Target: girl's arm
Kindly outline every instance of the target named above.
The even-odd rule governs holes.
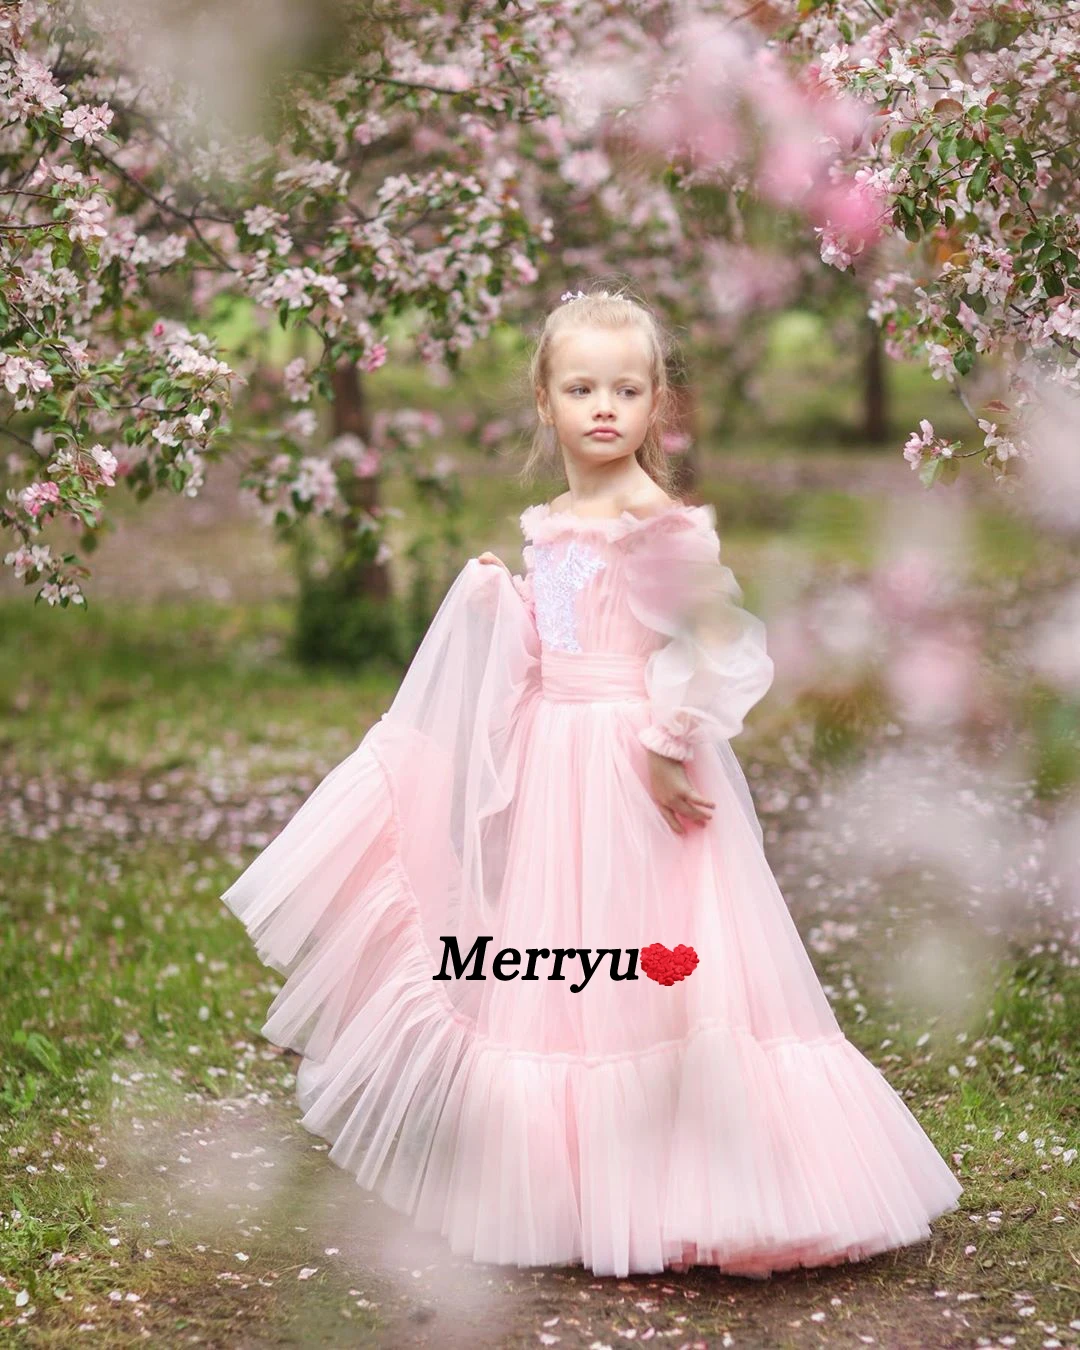
[[[642,533],[642,545],[633,556],[630,577],[629,604],[639,620],[668,639],[650,657],[645,673],[651,708],[650,722],[638,735],[647,748],[670,759],[692,760],[695,746],[706,738],[729,740],[741,731],[746,713],[762,698],[773,681],[774,667],[766,651],[764,622],[741,607],[742,592],[730,569],[719,561],[720,543],[716,529],[702,517],[675,516],[670,527]]]

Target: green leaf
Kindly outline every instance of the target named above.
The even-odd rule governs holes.
[[[957,480],[960,468],[959,461],[953,456],[945,458],[939,458],[940,468],[938,475],[938,481],[944,486]]]
[[[52,255],[54,267],[68,266],[73,250],[72,240],[66,235],[53,235]]]

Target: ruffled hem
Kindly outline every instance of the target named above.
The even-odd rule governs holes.
[[[436,980],[419,907],[401,858],[392,779],[371,741],[339,767],[334,793],[323,790],[325,862],[345,886],[316,888],[335,902],[302,925],[288,895],[301,885],[313,894],[315,873],[298,876],[299,851],[277,850],[272,895],[258,871],[222,897],[255,937],[264,960],[290,973],[269,1011],[263,1034],[303,1056],[296,1085],[305,1128],[331,1142],[330,1158],[386,1203],[472,1260],[521,1266],[583,1263],[599,1276],[658,1271],[675,1264],[710,1264],[733,1274],[763,1277],[776,1270],[854,1260],[927,1238],[931,1218],[956,1207],[961,1188],[898,1094],[843,1034],[759,1041],[746,1028],[706,1019],[685,1038],[610,1056],[529,1051],[484,1037]],[[342,812],[353,822],[349,849],[331,846]]]
[[[709,503],[698,505],[680,503],[648,516],[640,517],[627,510],[614,517],[583,517],[567,511],[553,511],[548,503],[540,503],[526,508],[519,517],[519,523],[525,537],[535,542],[541,542],[567,531],[600,535],[610,540],[617,541],[645,530],[679,527],[687,521],[704,529],[714,529],[716,522],[715,507]]]

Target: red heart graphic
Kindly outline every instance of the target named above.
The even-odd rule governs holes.
[[[680,944],[671,951],[661,943],[654,943],[641,949],[640,956],[642,969],[646,976],[666,986],[682,980],[692,973],[700,960],[692,947]]]

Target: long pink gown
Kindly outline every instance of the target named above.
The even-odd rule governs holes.
[[[524,575],[470,559],[450,587],[388,710],[222,897],[247,927],[263,960],[287,977],[263,1027],[266,1037],[301,1054],[297,1089],[305,1127],[332,1142],[329,1157],[384,1200],[473,1260],[529,1266],[580,1262],[597,1274],[620,1276],[694,1262],[757,1278],[787,1267],[835,1264],[926,1239],[932,1218],[956,1207],[962,1187],[895,1090],[840,1030],[768,864],[751,796],[729,742],[774,678],[761,621],[741,607],[742,593],[720,556],[713,507],[676,504],[653,517],[585,518],[540,504],[523,511]],[[684,761],[690,779],[716,806],[710,822],[675,834],[650,796],[646,746]],[[671,986],[629,971],[633,953],[652,943],[693,946],[700,964]],[[547,959],[555,949],[585,948],[600,964],[586,982],[580,958]]]

